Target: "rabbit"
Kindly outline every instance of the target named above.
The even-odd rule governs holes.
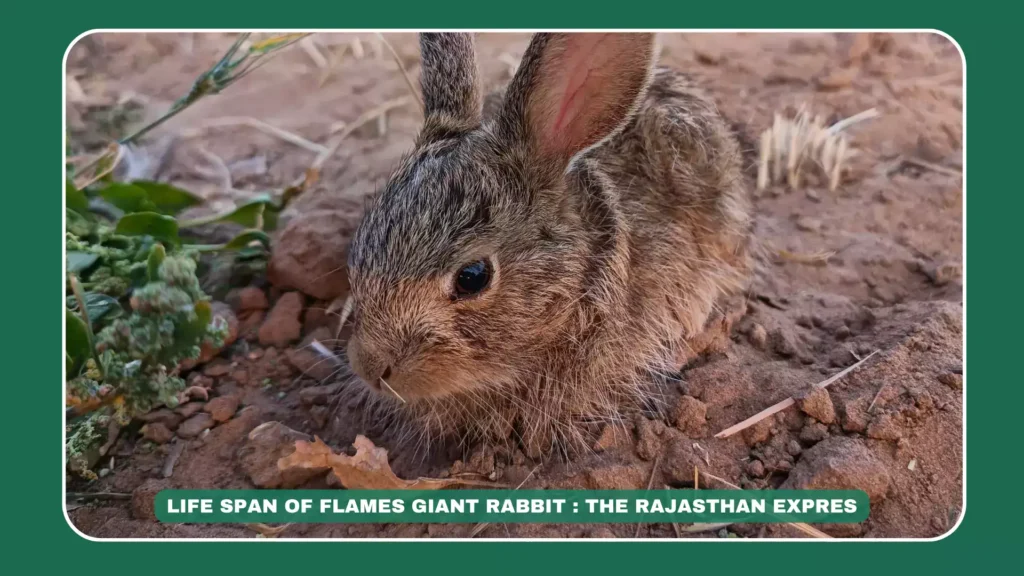
[[[348,272],[354,312],[347,354],[352,369],[374,405],[410,424],[420,442],[443,440],[519,443],[531,456],[557,448],[585,449],[597,423],[622,422],[623,415],[656,397],[654,375],[678,373],[681,349],[691,358],[708,327],[726,321],[720,304],[744,291],[751,269],[751,206],[736,138],[713,104],[681,74],[656,67],[658,35],[646,33],[535,33],[509,85],[482,97],[472,33],[424,33],[419,36],[424,122],[413,148],[368,205],[349,247]]]

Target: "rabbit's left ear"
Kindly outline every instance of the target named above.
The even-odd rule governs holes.
[[[421,33],[419,37],[422,63],[421,80],[426,119],[428,124],[434,123],[437,128],[444,130],[471,130],[481,123],[482,101],[480,93],[473,35],[468,33]]]
[[[655,57],[656,35],[648,33],[565,33],[561,34],[538,34],[534,37],[508,90],[503,111],[499,118],[501,128],[512,133],[513,137],[526,139],[534,153],[557,169],[563,170],[575,155],[615,134],[630,118],[645,92],[651,77]]]

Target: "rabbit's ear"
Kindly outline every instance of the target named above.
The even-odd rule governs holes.
[[[655,33],[565,33],[535,35],[509,88],[498,126],[514,139],[526,139],[534,152],[552,169],[563,170],[575,155],[613,135],[626,124],[644,94],[652,74],[656,42]]]
[[[421,82],[427,123],[435,122],[438,128],[449,130],[468,130],[479,126],[481,121],[482,101],[478,81],[478,74],[473,35],[466,33],[423,33],[419,35],[422,61]]]

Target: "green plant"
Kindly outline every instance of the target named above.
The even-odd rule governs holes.
[[[263,57],[300,39],[303,35],[276,36],[242,51],[245,33],[222,58],[198,79],[191,90],[157,120],[108,147],[106,151],[84,166],[67,165],[65,239],[67,282],[65,294],[66,354],[67,455],[70,468],[89,478],[94,476],[91,469],[103,450],[99,446],[107,434],[160,404],[173,408],[186,384],[178,374],[183,364],[198,359],[203,345],[218,349],[227,334],[226,321],[213,315],[210,300],[200,286],[196,268],[201,253],[230,252],[240,258],[265,260],[271,243],[267,233],[276,227],[278,215],[297,190],[286,190],[279,201],[264,193],[227,211],[200,218],[182,219],[180,214],[203,203],[201,198],[171,185],[149,181],[114,182],[112,175],[125,146],[205,96],[219,91],[257,67]],[[224,244],[189,243],[191,229],[216,222],[232,222],[244,230]]]

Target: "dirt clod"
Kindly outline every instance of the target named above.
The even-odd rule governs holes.
[[[750,328],[748,334],[748,339],[753,346],[759,350],[763,350],[766,348],[768,340],[768,334],[765,328],[761,324],[755,323]]]
[[[768,418],[762,420],[747,428],[742,432],[743,438],[748,446],[753,446],[767,441],[772,436],[772,419]]]
[[[636,466],[610,465],[591,469],[584,472],[588,488],[596,490],[633,490],[645,488],[647,481],[647,475],[643,469]]]
[[[676,427],[685,434],[692,438],[701,438],[704,434],[705,426],[707,415],[707,405],[691,396],[685,395],[681,396],[674,409],[674,422]]]
[[[962,390],[963,386],[963,376],[964,375],[950,372],[941,374],[938,377],[939,382],[954,390]]]
[[[843,417],[842,426],[845,431],[859,433],[865,431],[870,421],[870,415],[867,410],[870,404],[870,400],[866,397],[861,397],[845,402],[843,409]]]
[[[700,471],[706,469],[706,464],[701,455],[693,447],[691,442],[684,438],[680,438],[670,443],[662,458],[661,465],[661,471],[666,481],[675,485],[688,485],[692,486],[694,477],[694,470],[696,466]]]
[[[828,436],[828,430],[827,426],[819,422],[811,422],[804,426],[799,435],[800,440],[808,444],[820,442]]]
[[[635,426],[636,432],[636,447],[637,455],[643,460],[652,460],[660,453],[661,447],[661,441],[656,429],[658,424],[664,425],[659,422],[654,422],[645,418],[638,418]]]
[[[869,437],[882,440],[896,441],[903,437],[903,433],[901,428],[892,415],[886,413],[876,416],[867,427],[866,435]]]
[[[835,410],[829,394],[826,389],[818,387],[813,387],[796,398],[800,410],[824,424],[832,424],[835,420]]]
[[[162,479],[148,479],[132,491],[131,500],[131,514],[133,518],[141,520],[149,520],[153,521],[157,520],[155,512],[155,497],[160,491],[168,489],[172,487],[169,481]]]
[[[833,437],[819,443],[806,451],[791,471],[787,479],[779,488],[786,489],[857,489],[866,491],[873,504],[885,497],[891,480],[888,472],[880,460],[872,454],[862,441],[845,437]]]

